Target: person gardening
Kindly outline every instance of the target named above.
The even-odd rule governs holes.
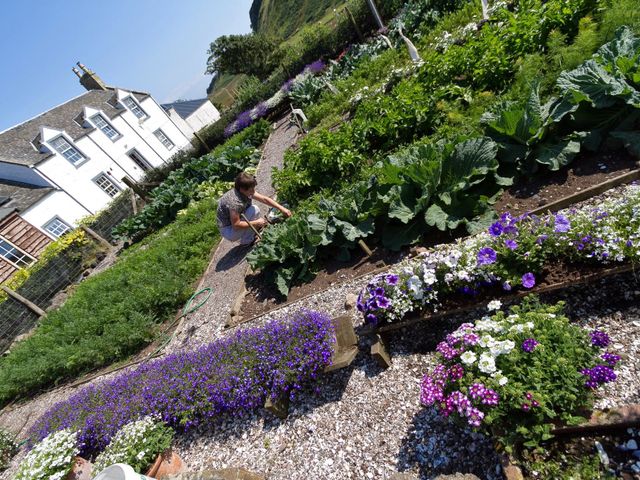
[[[239,241],[241,245],[248,245],[254,242],[255,238],[254,228],[258,231],[267,224],[267,220],[260,217],[260,209],[251,203],[253,199],[268,206],[276,208],[287,218],[291,216],[291,211],[269,197],[256,192],[257,181],[253,175],[242,172],[235,178],[234,188],[223,194],[218,203],[217,214],[217,222],[222,237],[232,242]]]

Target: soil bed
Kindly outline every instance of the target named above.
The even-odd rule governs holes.
[[[584,189],[594,186],[638,168],[636,160],[624,150],[603,154],[588,153],[579,156],[566,168],[556,172],[545,172],[545,176],[527,178],[505,191],[495,206],[496,213],[510,212],[517,215],[535,209]],[[324,290],[335,284],[350,280],[388,265],[396,263],[408,254],[409,250],[407,247],[400,252],[392,252],[377,246],[373,251],[373,256],[367,259],[361,250],[353,250],[351,260],[345,262],[330,258],[321,263],[323,267],[314,279],[306,283],[292,287],[287,298],[283,299],[261,272],[248,275],[245,280],[248,293],[242,305],[242,318],[246,320],[268,312],[285,304]],[[442,243],[450,242],[464,235],[464,232],[436,232],[429,234],[428,240],[421,242],[420,246],[427,247]],[[565,274],[555,269],[548,274]],[[546,282],[557,283],[551,276]]]

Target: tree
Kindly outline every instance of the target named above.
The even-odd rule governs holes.
[[[252,34],[242,35],[231,35],[219,37],[211,43],[208,51],[207,68],[206,73],[222,73],[255,75],[261,79],[265,79],[273,69],[274,63],[273,54],[277,46],[276,42],[271,38],[263,34]]]

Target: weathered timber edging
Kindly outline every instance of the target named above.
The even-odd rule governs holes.
[[[332,357],[329,364],[324,368],[323,373],[328,373],[349,366],[355,358],[358,352],[358,340],[350,317],[346,316],[340,316],[331,320],[334,327],[335,340]],[[264,405],[265,410],[282,419],[288,418],[289,397],[286,395],[276,400],[272,400],[268,395]]]
[[[483,300],[458,308],[428,315],[416,316],[403,321],[384,325],[377,328],[373,327],[365,327],[360,334],[374,336],[374,341],[370,350],[371,355],[381,367],[386,368],[391,367],[391,359],[384,335],[419,323],[437,320],[476,309],[484,307],[487,302]],[[631,264],[626,264],[616,267],[606,268],[596,272],[582,276],[578,280],[556,283],[500,297],[500,301],[509,302],[531,294],[543,294],[563,290],[570,287],[619,274],[633,271],[635,266]]]

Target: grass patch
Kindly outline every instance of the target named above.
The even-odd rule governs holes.
[[[211,250],[219,238],[215,220],[216,202],[211,198],[191,207],[173,223],[126,252],[113,267],[81,283],[74,293],[62,307],[48,313],[32,336],[20,343],[6,356],[0,359],[0,405],[7,402],[120,360],[138,351],[153,340],[157,324],[171,317],[193,292],[192,283],[206,268]]]

